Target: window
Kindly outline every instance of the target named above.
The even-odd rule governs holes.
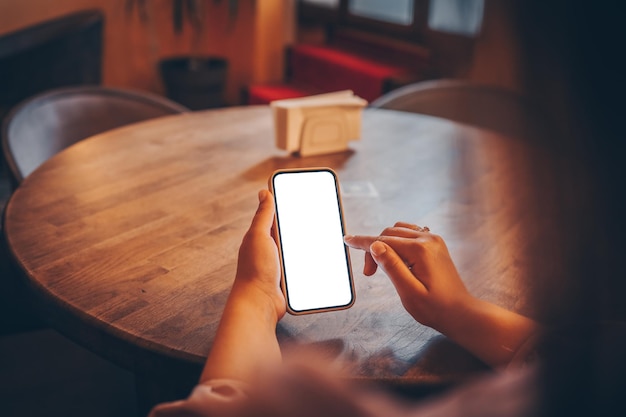
[[[396,0],[392,1],[368,0],[348,0],[348,13],[352,15],[405,26],[413,24],[413,12],[414,0]]]
[[[479,32],[482,21],[484,0],[429,0],[428,28],[432,30],[462,35],[474,36]]]
[[[484,0],[300,0],[300,13],[301,17],[320,21],[340,27],[353,27],[381,34],[396,36],[415,41],[422,41],[426,36],[427,32],[439,32],[450,35],[469,38],[475,37],[479,33],[482,22],[484,4]]]

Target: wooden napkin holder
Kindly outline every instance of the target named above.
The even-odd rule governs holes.
[[[281,149],[285,150],[300,156],[306,156],[346,151],[350,140],[359,140],[361,131],[361,118],[362,108],[367,105],[367,101],[355,95],[349,90],[335,92],[293,99],[278,100],[270,103],[274,118],[276,146]]]

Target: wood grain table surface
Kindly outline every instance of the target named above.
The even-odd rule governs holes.
[[[10,250],[40,306],[54,326],[69,337],[128,368],[159,367],[160,360],[173,360],[199,369],[209,351],[227,294],[234,278],[239,244],[257,207],[257,191],[265,187],[273,170],[290,167],[327,166],[337,171],[342,188],[348,234],[375,234],[399,220],[425,225],[444,238],[462,276],[472,294],[526,314],[531,306],[523,282],[527,249],[532,241],[521,226],[525,197],[523,161],[529,147],[525,142],[433,117],[385,110],[367,109],[363,112],[361,140],[352,142],[348,152],[304,158],[289,155],[275,147],[271,111],[265,105],[196,112],[157,119],[117,129],[86,139],[50,159],[24,181],[9,201],[5,215],[5,233]],[[352,249],[357,301],[350,310],[296,317],[286,315],[276,330],[281,344],[314,344],[356,364],[355,376],[420,381],[448,381],[484,368],[481,364],[437,332],[414,321],[403,308],[391,283],[380,271],[371,277],[362,276],[363,256]]]

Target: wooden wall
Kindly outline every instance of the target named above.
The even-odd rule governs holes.
[[[80,10],[99,8],[105,13],[104,58],[103,79],[104,85],[132,88],[158,92],[163,90],[157,71],[158,60],[164,57],[190,53],[215,54],[229,59],[229,77],[226,92],[226,99],[229,104],[237,104],[242,87],[252,82],[280,80],[283,72],[284,45],[293,40],[294,0],[240,0],[236,14],[232,20],[225,0],[217,4],[212,0],[206,0],[204,11],[205,31],[197,38],[187,25],[179,36],[174,34],[171,16],[171,0],[147,0],[147,21],[143,21],[136,6],[130,14],[126,8],[126,0],[0,0],[0,35],[49,19]]]

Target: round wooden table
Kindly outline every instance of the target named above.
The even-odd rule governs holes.
[[[5,231],[9,247],[41,309],[56,329],[92,350],[136,372],[172,373],[169,363],[198,372],[210,348],[227,294],[234,278],[238,248],[257,206],[257,191],[267,186],[268,178],[275,169],[289,167],[328,166],[336,170],[341,181],[347,231],[351,234],[375,234],[399,220],[425,225],[445,238],[459,271],[473,294],[524,313],[531,308],[523,281],[527,248],[532,243],[519,225],[524,215],[524,157],[528,146],[525,142],[433,117],[386,110],[366,109],[362,116],[362,140],[351,142],[349,152],[302,158],[289,155],[275,147],[272,116],[267,106],[220,109],[166,117],[124,127],[86,139],[51,158],[24,181],[6,206]],[[483,365],[435,331],[416,322],[404,310],[391,283],[380,270],[372,277],[362,276],[363,255],[352,250],[357,302],[350,310],[296,317],[286,315],[276,330],[281,343],[315,344],[356,363],[355,376],[440,383],[461,378]]]

